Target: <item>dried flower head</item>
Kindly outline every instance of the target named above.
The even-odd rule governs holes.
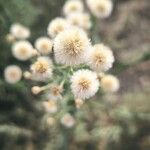
[[[81,70],[77,70],[79,71],[75,72],[71,78],[71,89],[73,93],[76,98],[87,99],[95,95],[99,88],[99,81],[98,81],[96,73],[93,72],[89,70],[85,70],[83,69]]]
[[[86,13],[73,13],[69,15],[68,15],[67,19],[68,21],[71,25],[80,27],[86,30],[87,30],[91,27],[92,23],[91,25],[90,15]]]
[[[87,0],[87,4],[89,8],[93,14],[95,16],[99,18],[105,18],[109,17],[111,13],[113,8],[113,4],[111,0]]]
[[[63,11],[65,15],[70,15],[72,13],[78,12],[82,12],[84,8],[83,3],[79,0],[68,0],[65,4],[63,8]]]
[[[68,113],[64,115],[61,119],[61,121],[62,125],[63,125],[69,128],[73,127],[75,123],[75,119]]]
[[[119,81],[115,76],[111,75],[105,75],[101,80],[100,82],[101,84],[102,89],[106,92],[116,92],[119,88],[120,84],[119,86]]]
[[[55,36],[59,33],[63,31],[69,27],[69,25],[66,19],[58,17],[56,18],[49,23],[47,30],[49,36],[53,38],[55,38]]]
[[[102,71],[106,71],[111,68],[114,61],[114,57],[112,52],[109,47],[106,46],[102,44],[97,44],[93,46],[91,51],[90,52],[88,63],[90,67],[94,70],[99,72]]]
[[[18,23],[16,23],[12,25],[10,29],[10,32],[15,38],[20,39],[27,39],[30,35],[30,30],[26,27]]]
[[[29,60],[27,59],[31,58],[33,49],[32,44],[31,46],[30,42],[26,41],[19,41],[15,43],[14,44],[12,48],[12,52],[13,56],[19,60],[24,61]]]
[[[59,85],[51,85],[50,90],[50,91],[51,92],[47,93],[47,97],[50,99],[54,100],[58,100],[62,99],[62,95],[61,94],[63,91],[63,86]]]
[[[9,84],[14,84],[21,80],[22,74],[22,70],[20,69],[21,68],[15,65],[9,65],[11,66],[7,66],[4,71],[4,75],[6,82],[11,83]]]
[[[88,50],[89,52],[90,43],[86,33],[82,30],[78,28],[73,28],[66,30],[62,32],[55,38],[54,43],[54,51],[56,62],[59,63],[69,65],[75,65],[80,64],[84,62],[85,62],[87,56]]]
[[[43,81],[52,77],[52,62],[48,57],[44,57],[45,56],[41,57],[38,57],[37,61],[33,64],[31,66],[32,76],[33,80]]]
[[[41,37],[37,39],[35,43],[35,48],[43,55],[47,55],[51,53],[52,51],[52,46],[53,46],[52,42],[49,38],[45,37]]]

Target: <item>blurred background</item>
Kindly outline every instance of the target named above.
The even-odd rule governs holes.
[[[46,29],[48,24],[53,18],[62,14],[61,10],[65,0],[0,0],[0,150],[51,150],[55,149],[66,150],[144,150],[150,150],[150,0],[114,0],[114,9],[112,15],[107,19],[98,21],[96,28],[96,32],[102,41],[111,47],[115,55],[116,61],[111,72],[115,75],[119,77],[121,87],[117,94],[109,96],[104,96],[101,98],[107,101],[107,107],[93,102],[89,105],[84,105],[82,112],[86,117],[82,119],[74,129],[67,131],[57,125],[53,127],[49,127],[42,124],[44,112],[38,105],[40,98],[32,95],[30,91],[31,85],[28,81],[23,80],[15,85],[10,85],[4,81],[3,71],[6,66],[12,64],[16,64],[24,68],[28,68],[29,64],[20,62],[14,58],[11,53],[11,47],[6,41],[5,37],[7,34],[12,23],[18,22],[30,27],[32,36],[29,40],[32,42],[38,37],[46,34]],[[94,120],[99,120],[99,122]]]

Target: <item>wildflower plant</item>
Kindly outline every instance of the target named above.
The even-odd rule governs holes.
[[[54,18],[49,24],[47,28],[47,35],[40,36],[32,45],[27,39],[31,34],[29,29],[20,24],[16,23],[11,26],[10,32],[7,36],[7,40],[12,43],[12,53],[14,57],[20,61],[30,61],[31,63],[28,70],[22,70],[16,66],[8,66],[5,70],[5,77],[6,81],[12,84],[18,82],[21,78],[22,72],[25,79],[33,81],[34,86],[31,89],[32,93],[36,95],[42,95],[41,107],[48,113],[47,118],[47,122],[54,123],[59,117],[59,122],[63,125],[69,128],[75,125],[75,114],[76,110],[89,100],[94,99],[91,97],[98,95],[100,90],[107,92],[116,92],[119,88],[119,82],[117,78],[112,75],[108,75],[106,71],[113,67],[114,59],[113,51],[109,47],[102,43],[93,41],[90,38],[92,25],[91,14],[85,10],[83,2],[79,0],[68,0],[63,7],[64,16]],[[93,16],[100,18],[105,18],[109,16],[112,10],[113,5],[110,0],[105,0],[105,2],[97,0],[93,2],[93,0],[87,0],[87,5]],[[52,117],[56,115],[56,119]]]

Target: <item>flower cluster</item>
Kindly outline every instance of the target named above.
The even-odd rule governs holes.
[[[50,21],[50,22],[47,28],[47,36],[39,37],[32,45],[27,39],[30,35],[29,29],[20,24],[13,24],[10,29],[10,33],[7,37],[9,40],[13,38],[12,52],[13,56],[17,59],[21,61],[25,61],[32,60],[29,69],[24,71],[23,75],[25,79],[32,80],[39,82],[42,82],[46,85],[42,86],[34,85],[31,90],[33,94],[39,94],[43,92],[44,98],[48,100],[41,103],[46,112],[51,113],[57,112],[60,100],[64,101],[67,99],[74,99],[76,107],[80,108],[83,103],[84,99],[89,99],[95,95],[101,89],[105,92],[116,92],[119,87],[119,81],[115,76],[103,73],[112,68],[114,61],[114,56],[112,50],[107,46],[101,43],[93,44],[91,39],[89,37],[90,29],[92,25],[89,13],[85,11],[83,2],[79,0],[68,0],[65,4],[63,8],[64,17],[58,17]],[[87,0],[87,5],[91,11],[93,15],[99,18],[105,18],[109,16],[112,10],[112,2],[109,0]],[[5,78],[7,82],[11,83],[15,83],[21,80],[22,74],[21,69],[17,66],[8,66],[5,70]],[[75,123],[74,117],[66,111],[61,120],[61,123],[67,127],[72,127]]]

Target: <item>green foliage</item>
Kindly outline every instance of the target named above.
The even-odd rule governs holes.
[[[0,3],[0,12],[1,10],[0,17],[1,23],[3,27],[7,27],[11,25],[12,23],[17,22],[21,23],[25,25],[29,25],[33,24],[38,13],[39,12],[37,8],[33,6],[32,2],[29,0],[13,0],[9,1],[1,0]]]

